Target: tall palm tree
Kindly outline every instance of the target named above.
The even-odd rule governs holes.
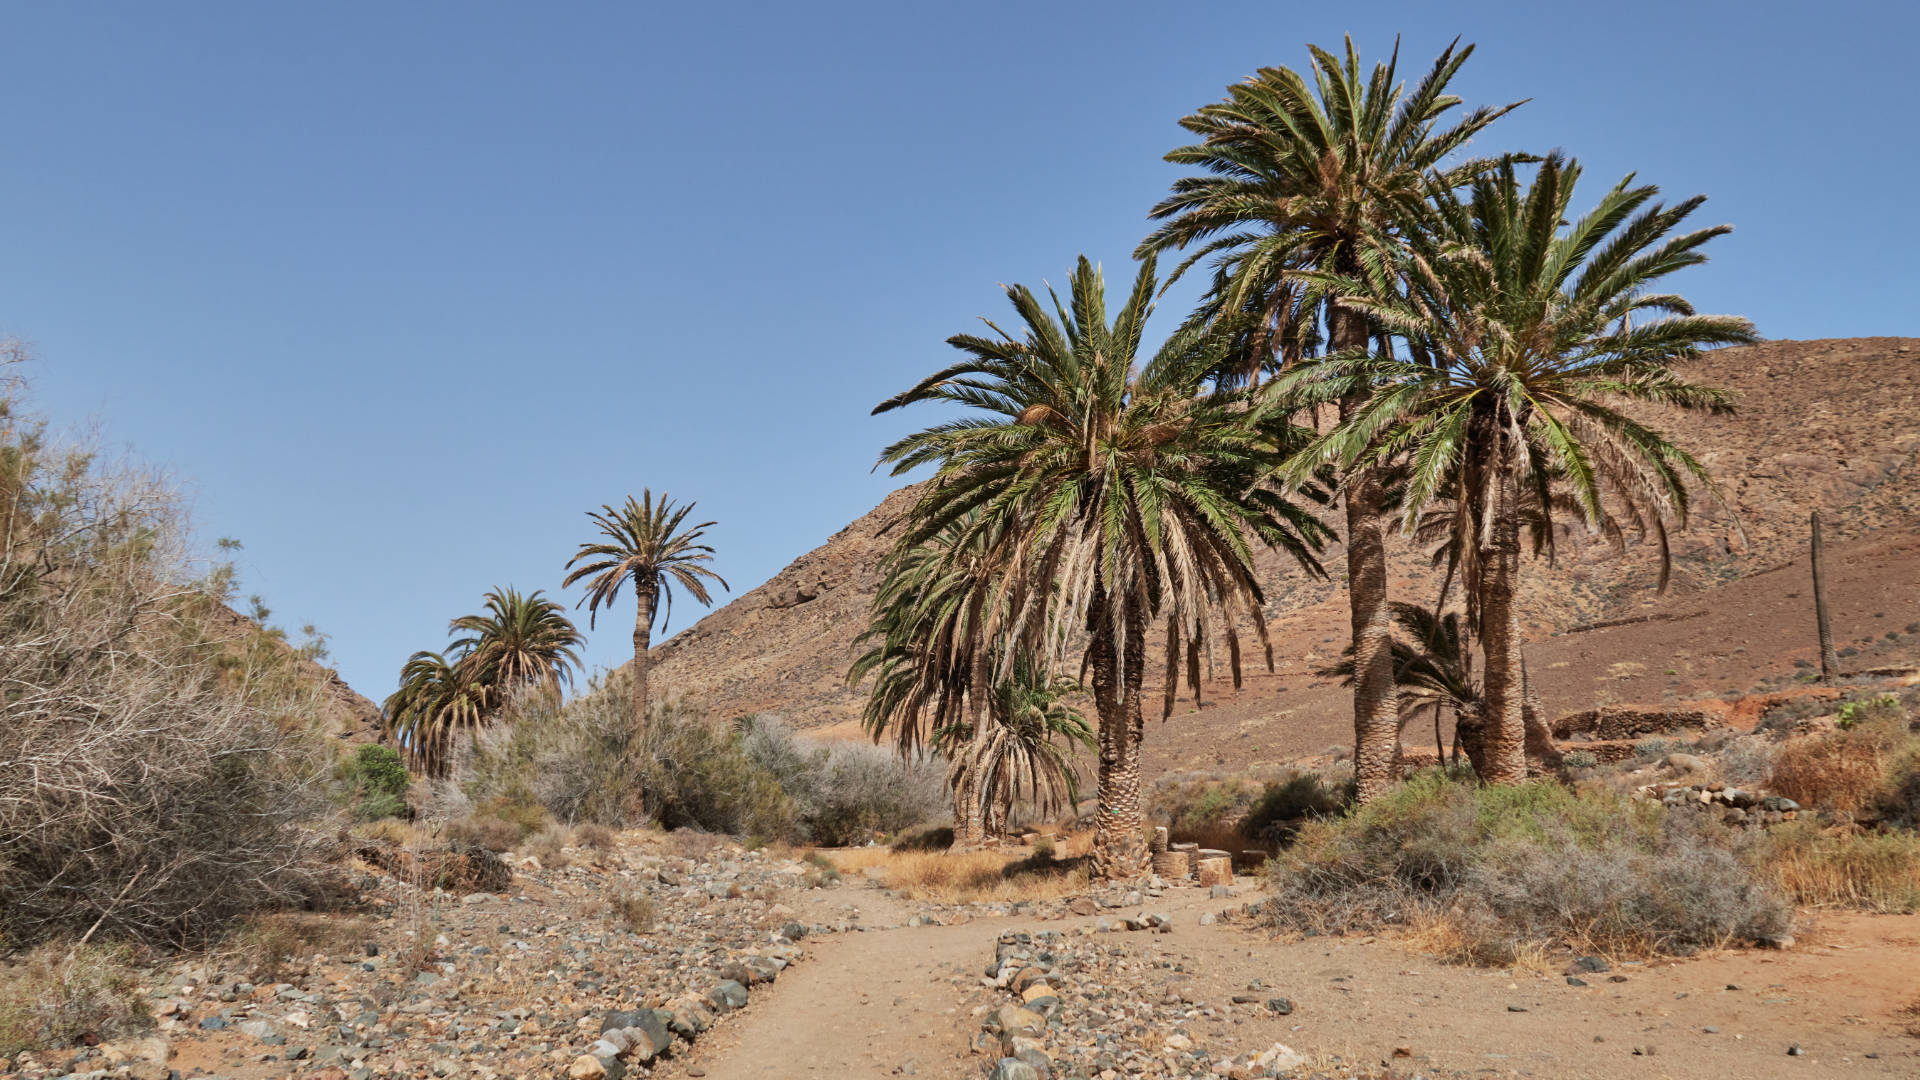
[[[1410,461],[1402,510],[1409,530],[1451,489],[1469,613],[1482,649],[1487,724],[1484,779],[1501,783],[1525,776],[1523,669],[1514,600],[1524,521],[1537,514],[1551,539],[1555,508],[1571,502],[1590,531],[1605,530],[1610,506],[1647,526],[1665,553],[1668,523],[1686,525],[1691,481],[1718,495],[1705,468],[1664,434],[1619,410],[1620,403],[1637,402],[1715,413],[1732,409],[1727,393],[1686,381],[1676,369],[1706,349],[1756,340],[1751,323],[1740,317],[1698,314],[1682,296],[1653,290],[1666,275],[1706,261],[1701,246],[1730,227],[1675,231],[1704,200],[1696,196],[1669,207],[1655,201],[1657,188],[1623,179],[1583,217],[1570,212],[1580,168],[1555,154],[1541,162],[1529,187],[1512,161],[1473,181],[1464,195],[1436,184],[1429,220],[1397,274],[1328,275],[1320,282],[1343,297],[1341,302],[1408,343],[1411,358],[1351,349],[1295,370],[1277,383],[1286,394],[1325,401],[1366,392],[1365,400],[1289,467],[1288,474],[1308,472],[1320,463],[1367,464],[1404,452]]]
[[[1051,312],[1023,285],[1006,290],[1025,332],[949,338],[966,357],[875,408],[876,414],[925,400],[958,404],[974,412],[911,435],[889,446],[880,457],[898,475],[926,463],[938,468],[910,514],[901,545],[918,546],[959,524],[962,551],[974,535],[1002,538],[1007,561],[997,602],[1009,616],[1000,651],[1004,658],[1025,652],[1057,664],[1075,640],[1083,641],[1099,723],[1099,815],[1094,867],[1104,877],[1131,876],[1145,866],[1140,801],[1141,691],[1148,625],[1164,619],[1180,634],[1219,609],[1239,606],[1267,643],[1251,544],[1257,541],[1280,547],[1310,569],[1323,531],[1316,519],[1262,480],[1298,447],[1296,429],[1283,417],[1251,408],[1246,392],[1208,387],[1207,374],[1220,359],[1203,327],[1176,332],[1144,366],[1136,361],[1156,282],[1152,258],[1142,262],[1130,295],[1109,322],[1103,277],[1083,256],[1071,276],[1071,312],[1054,295]]]
[[[457,654],[452,657],[429,650],[414,653],[402,668],[398,690],[386,699],[382,711],[387,737],[403,746],[416,769],[430,776],[445,776],[450,763],[452,747],[459,736],[478,727],[486,716],[487,689]]]
[[[1170,151],[1165,160],[1203,171],[1175,182],[1171,193],[1150,211],[1162,223],[1141,243],[1137,255],[1192,247],[1174,277],[1211,255],[1216,275],[1202,315],[1253,316],[1255,332],[1242,345],[1244,375],[1257,382],[1262,370],[1301,356],[1324,320],[1328,346],[1336,352],[1366,348],[1371,332],[1363,312],[1333,304],[1305,273],[1359,276],[1363,267],[1402,247],[1432,183],[1446,190],[1484,172],[1491,163],[1478,160],[1441,164],[1486,126],[1521,103],[1476,108],[1442,129],[1444,115],[1461,103],[1446,87],[1474,50],[1449,45],[1410,94],[1396,81],[1397,53],[1365,76],[1350,38],[1343,59],[1311,45],[1313,83],[1287,67],[1267,67],[1180,122],[1201,141]],[[1357,795],[1363,803],[1387,789],[1397,759],[1399,722],[1390,651],[1391,634],[1382,485],[1375,470],[1357,466],[1342,478],[1352,639],[1357,667],[1354,689]],[[1337,403],[1343,417],[1357,408],[1365,393],[1360,387]]]
[[[859,639],[870,646],[849,668],[848,683],[857,685],[871,674],[876,681],[863,712],[863,724],[876,742],[891,730],[902,755],[919,753],[934,731],[951,757],[963,728],[979,739],[988,733],[988,702],[994,687],[992,651],[1003,621],[997,577],[1003,566],[1004,546],[988,533],[967,530],[971,520],[953,523],[925,543],[897,549],[887,556],[868,627]],[[970,785],[978,772],[952,774],[956,839],[964,847],[984,841],[987,826],[978,794]]]
[[[485,612],[458,617],[450,625],[450,632],[467,635],[453,640],[450,649],[472,668],[476,679],[492,693],[496,707],[518,688],[533,687],[557,695],[563,684],[571,685],[573,668],[581,664],[576,650],[585,641],[557,603],[544,597],[540,589],[526,596],[511,587],[491,589],[485,595]]]
[[[639,501],[630,496],[619,510],[604,504],[601,512],[587,513],[606,540],[583,544],[567,564],[569,571],[562,588],[589,577],[588,592],[581,602],[589,606],[591,628],[601,606],[611,606],[623,584],[630,582],[637,604],[633,641],[632,702],[635,745],[647,722],[650,635],[658,613],[669,619],[675,581],[704,606],[712,604],[705,582],[710,580],[727,590],[727,582],[706,566],[714,549],[699,542],[712,521],[682,528],[695,503],[677,507],[665,494],[656,502],[647,488]]]

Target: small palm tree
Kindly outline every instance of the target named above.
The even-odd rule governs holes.
[[[682,528],[695,503],[677,507],[665,494],[656,502],[647,488],[639,501],[630,496],[619,510],[609,505],[588,514],[606,541],[584,543],[566,565],[570,572],[563,582],[563,588],[590,577],[587,595],[580,601],[589,607],[591,628],[601,606],[611,606],[623,585],[630,582],[637,604],[633,641],[634,657],[632,668],[633,718],[635,745],[645,728],[647,714],[650,636],[658,613],[670,621],[672,583],[676,582],[705,607],[712,604],[705,582],[709,580],[728,590],[726,581],[705,565],[712,558],[713,548],[698,542],[714,521]]]
[[[1323,463],[1374,463],[1403,452],[1409,460],[1403,508],[1409,531],[1449,498],[1470,617],[1483,654],[1486,736],[1484,780],[1503,783],[1525,777],[1523,668],[1514,602],[1523,526],[1534,515],[1551,538],[1556,508],[1571,502],[1590,531],[1606,531],[1611,505],[1647,524],[1665,551],[1668,522],[1685,526],[1691,481],[1718,494],[1705,468],[1664,434],[1619,410],[1620,402],[1639,402],[1705,412],[1729,412],[1732,399],[1722,391],[1688,382],[1675,370],[1708,348],[1756,340],[1745,318],[1697,314],[1685,298],[1653,289],[1662,277],[1706,260],[1700,248],[1728,226],[1674,232],[1704,198],[1664,206],[1653,186],[1622,180],[1584,217],[1570,212],[1579,166],[1554,154],[1541,162],[1530,186],[1522,183],[1513,161],[1472,182],[1467,197],[1440,187],[1430,193],[1432,212],[1408,259],[1391,274],[1329,275],[1319,282],[1379,326],[1407,342],[1410,358],[1351,349],[1299,368],[1278,380],[1279,391],[1303,400],[1335,400],[1364,389],[1366,400],[1290,465],[1286,475],[1306,475]]]
[[[1311,273],[1359,276],[1363,266],[1401,249],[1418,225],[1429,186],[1456,187],[1491,167],[1481,159],[1442,164],[1489,124],[1520,104],[1472,109],[1443,128],[1441,122],[1461,101],[1446,88],[1474,49],[1449,46],[1410,93],[1397,79],[1397,54],[1365,75],[1349,38],[1343,59],[1312,45],[1312,82],[1287,67],[1267,67],[1180,122],[1200,140],[1168,153],[1165,160],[1202,169],[1201,175],[1181,178],[1150,215],[1163,223],[1142,242],[1136,255],[1192,248],[1173,276],[1212,256],[1216,278],[1198,316],[1251,322],[1251,331],[1235,325],[1237,377],[1257,382],[1264,371],[1304,356],[1324,327],[1333,351],[1365,349],[1372,333],[1363,312],[1333,304]],[[1352,642],[1359,662],[1354,688],[1357,793],[1362,803],[1387,790],[1396,756],[1399,725],[1389,650],[1391,634],[1382,483],[1374,470],[1358,466],[1342,478]],[[1358,386],[1336,403],[1344,415],[1358,406],[1365,389]]]
[[[1460,612],[1439,613],[1416,604],[1395,601],[1391,606],[1399,633],[1391,644],[1402,728],[1425,711],[1431,714],[1437,753],[1444,761],[1445,752],[1440,723],[1441,712],[1451,709],[1459,726],[1477,726],[1483,705],[1481,688],[1474,670],[1471,643]],[[1350,686],[1355,672],[1352,649],[1348,647],[1341,662],[1325,670],[1323,674],[1340,677]]]
[[[548,599],[538,590],[526,596],[511,587],[486,592],[484,613],[463,616],[452,621],[449,631],[468,635],[454,640],[449,650],[463,659],[499,705],[518,688],[533,687],[558,696],[563,683],[571,686],[572,670],[581,663],[575,650],[585,641],[557,603]]]
[[[1010,677],[994,686],[986,729],[977,732],[972,724],[957,725],[935,735],[951,759],[949,782],[954,791],[966,791],[979,803],[978,815],[990,835],[1004,834],[1012,808],[1020,798],[1032,799],[1039,814],[1051,817],[1078,802],[1078,777],[1071,759],[1075,748],[1094,749],[1094,732],[1082,713],[1066,701],[1083,690],[1075,681],[1060,677],[1049,679],[1040,666],[1024,656],[1015,663]]]
[[[1094,853],[1095,871],[1105,877],[1132,876],[1145,866],[1140,800],[1141,687],[1147,662],[1146,628],[1165,620],[1178,635],[1222,609],[1241,608],[1266,643],[1252,544],[1280,547],[1309,568],[1323,531],[1316,518],[1262,480],[1298,447],[1298,431],[1282,417],[1251,408],[1245,393],[1207,385],[1219,358],[1202,327],[1176,332],[1144,366],[1136,360],[1156,281],[1151,258],[1142,263],[1130,296],[1109,321],[1103,277],[1083,256],[1071,278],[1071,311],[1055,297],[1051,312],[1022,285],[1007,290],[1026,333],[949,338],[967,357],[875,408],[877,413],[923,401],[953,402],[976,412],[901,439],[882,453],[897,475],[929,462],[938,469],[909,515],[901,546],[917,547],[958,525],[953,551],[968,551],[979,536],[1006,553],[994,604],[1008,616],[997,643],[1002,656],[1032,655],[1053,666],[1073,644],[1083,643],[1099,720],[1099,821]]]
[[[994,687],[993,652],[1004,614],[996,602],[1005,596],[996,579],[1004,564],[1003,547],[987,534],[967,531],[971,520],[954,523],[928,542],[894,550],[885,560],[868,627],[859,640],[869,645],[849,669],[848,683],[855,686],[871,675],[875,682],[863,712],[863,725],[877,742],[890,730],[903,757],[919,753],[935,731],[951,757],[961,728],[983,737],[988,730],[988,701]],[[957,843],[977,846],[987,833],[978,794],[968,786],[975,773],[952,777]]]
[[[422,651],[414,653],[402,668],[398,690],[383,703],[383,721],[388,738],[404,747],[416,770],[435,777],[447,775],[456,738],[479,727],[486,715],[487,689],[457,655],[451,659],[442,653]]]

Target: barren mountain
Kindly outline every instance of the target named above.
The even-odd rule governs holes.
[[[1837,632],[1848,639],[1899,630],[1920,615],[1920,544],[1910,542],[1920,522],[1920,339],[1864,338],[1777,342],[1716,352],[1696,366],[1694,377],[1738,393],[1739,411],[1727,417],[1649,415],[1707,464],[1729,506],[1700,493],[1690,528],[1673,536],[1674,574],[1665,596],[1656,592],[1657,563],[1652,546],[1630,536],[1622,549],[1575,534],[1562,537],[1554,561],[1527,565],[1523,620],[1538,652],[1538,677],[1550,710],[1587,707],[1598,694],[1615,700],[1719,692],[1735,674],[1727,665],[1699,662],[1708,654],[1738,652],[1737,666],[1792,664],[1785,650],[1809,634],[1802,593],[1808,511],[1823,511],[1835,570]],[[893,540],[886,530],[910,507],[913,489],[903,489],[764,584],[714,612],[658,649],[655,685],[719,716],[772,710],[809,729],[855,721],[864,693],[844,682],[877,580],[876,564]],[[1312,750],[1348,736],[1345,692],[1315,672],[1336,658],[1347,639],[1342,557],[1337,543],[1326,552],[1327,579],[1313,578],[1275,555],[1261,559],[1278,671],[1254,676],[1234,694],[1222,662],[1199,711],[1184,695],[1168,731],[1149,734],[1163,764],[1207,764],[1226,743],[1257,734],[1268,752]],[[1430,604],[1440,580],[1424,552],[1402,542],[1393,555],[1394,596]],[[1665,683],[1595,680],[1594,664],[1613,672],[1672,670]],[[1719,647],[1764,630],[1769,650]]]

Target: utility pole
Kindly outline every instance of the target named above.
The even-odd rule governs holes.
[[[1831,682],[1838,673],[1838,659],[1833,640],[1825,588],[1824,557],[1820,512],[1816,509],[1811,512],[1811,562],[1822,682]]]

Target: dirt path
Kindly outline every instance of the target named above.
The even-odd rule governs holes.
[[[1559,972],[1488,971],[1441,964],[1393,940],[1320,939],[1276,944],[1242,927],[1196,924],[1200,911],[1228,906],[1196,890],[1178,890],[1149,908],[1174,915],[1173,935],[1117,934],[1103,940],[1149,960],[1166,961],[1144,989],[1218,1006],[1259,980],[1263,994],[1285,994],[1299,1004],[1293,1016],[1276,1017],[1241,1009],[1196,1018],[1186,1027],[1196,1042],[1223,1056],[1283,1042],[1323,1062],[1378,1063],[1403,1047],[1413,1056],[1400,1064],[1429,1076],[1484,1075],[1626,1080],[1630,1078],[1908,1077],[1920,1074],[1920,1041],[1904,1033],[1911,1019],[1900,1012],[1920,991],[1920,917],[1828,916],[1810,940],[1788,953],[1735,950],[1693,960],[1622,965],[1572,987]],[[686,1075],[728,1080],[815,1076],[860,1080],[906,1075],[942,1080],[979,1076],[987,1059],[969,1053],[979,977],[999,933],[1009,929],[1070,929],[1089,920],[978,919],[960,926],[900,926],[911,907],[864,889],[855,894],[868,921],[896,927],[833,935],[812,942],[813,955],[767,991],[756,991],[752,1007],[685,1062]]]

